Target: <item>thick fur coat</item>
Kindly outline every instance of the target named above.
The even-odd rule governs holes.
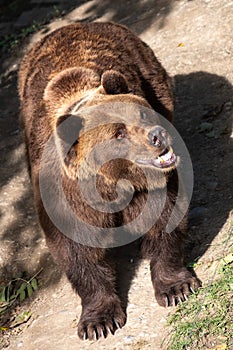
[[[82,299],[82,313],[78,326],[78,336],[83,339],[97,339],[109,332],[113,333],[126,322],[126,313],[117,292],[115,264],[107,258],[108,247],[114,246],[115,235],[111,236],[111,229],[129,224],[139,216],[147,202],[149,192],[154,198],[151,209],[131,230],[130,237],[143,230],[143,226],[158,212],[160,213],[146,232],[138,238],[143,256],[150,259],[151,277],[156,299],[161,306],[172,305],[177,302],[185,300],[192,290],[199,286],[199,281],[184,267],[184,247],[186,235],[186,217],[169,235],[165,229],[175,203],[178,189],[175,157],[170,147],[171,141],[166,129],[158,125],[155,111],[171,122],[173,118],[173,100],[170,78],[149,47],[130,31],[126,27],[112,23],[87,23],[70,25],[57,30],[44,38],[33,47],[23,60],[19,73],[19,91],[21,102],[21,118],[24,131],[30,172],[39,219],[46,236],[47,243],[54,258],[65,272],[72,286]],[[40,180],[40,171],[44,151],[52,135],[54,135],[54,143],[57,154],[62,188],[67,201],[54,197],[54,209],[60,220],[66,222],[65,229],[69,226],[66,218],[68,207],[72,208],[72,212],[83,222],[95,228],[109,229],[109,234],[100,239],[98,247],[92,240],[95,231],[89,232],[85,225],[82,232],[78,232],[76,238],[61,230],[53,221],[45,206],[41,193],[40,182],[48,182],[48,197],[56,196],[57,172],[50,176],[54,163],[48,153],[44,172]],[[97,191],[106,202],[118,201],[116,185],[120,183],[119,188],[124,199],[133,188],[134,193],[130,202],[124,209],[113,211],[98,210],[90,205],[82,193],[81,184],[85,187],[87,196],[92,196],[88,180],[95,176]],[[106,142],[111,145],[112,159],[104,163],[101,157],[105,151],[98,151],[97,145]],[[106,105],[117,105],[117,119],[112,118],[111,112],[101,109]],[[73,126],[69,131],[61,125],[68,120]],[[166,197],[163,204],[161,192],[166,187]],[[75,138],[66,149],[70,136]],[[85,244],[85,238],[92,239],[90,244]],[[129,106],[125,109],[118,107],[123,105]],[[80,243],[79,234],[84,238]],[[118,182],[123,179],[128,182]],[[93,150],[93,157],[89,156]]]

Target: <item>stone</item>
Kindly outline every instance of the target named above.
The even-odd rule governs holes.
[[[189,220],[192,221],[196,220],[203,219],[204,216],[208,213],[208,209],[204,207],[194,207],[194,208],[190,210],[189,215]]]
[[[231,101],[227,101],[224,106],[226,111],[230,111],[232,108],[232,102]]]
[[[217,188],[218,182],[214,181],[211,181],[207,183],[206,186],[207,189],[213,191]]]

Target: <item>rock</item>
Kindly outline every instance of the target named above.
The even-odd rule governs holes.
[[[136,337],[130,335],[123,338],[123,339],[126,344],[128,344],[132,343],[135,338]]]
[[[230,111],[232,108],[232,102],[231,101],[227,101],[224,105],[226,111]]]
[[[204,207],[196,207],[192,209],[191,209],[189,213],[189,220],[192,221],[196,220],[203,219],[204,216],[208,213],[208,209]]]
[[[206,184],[206,189],[213,191],[217,188],[218,183],[215,181],[211,181]]]
[[[212,130],[213,128],[213,124],[208,122],[202,122],[199,126],[199,132],[207,132]]]
[[[21,130],[17,129],[15,130],[11,132],[10,131],[10,136],[14,136],[19,134],[20,131]]]

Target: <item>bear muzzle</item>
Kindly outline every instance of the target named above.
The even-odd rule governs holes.
[[[171,146],[171,141],[170,136],[166,130],[162,127],[161,126],[157,126],[150,130],[148,134],[148,139],[149,145],[155,148],[155,153],[156,153],[155,157],[146,159],[137,159],[137,163],[156,167],[162,169],[166,169],[173,168],[176,166],[177,158]]]

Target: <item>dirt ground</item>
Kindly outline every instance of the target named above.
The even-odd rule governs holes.
[[[66,2],[65,14],[62,18],[51,21],[40,31],[30,37],[30,44],[38,40],[41,36],[58,27],[75,21],[110,20],[126,24],[151,46],[156,55],[170,74],[174,78],[176,102],[175,125],[185,142],[190,153],[194,170],[194,190],[191,205],[188,253],[189,262],[196,260],[198,264],[196,271],[205,286],[215,278],[216,261],[227,254],[232,246],[232,237],[228,237],[230,222],[233,218],[233,180],[232,176],[233,158],[233,132],[232,128],[233,106],[233,1],[229,0],[176,0],[102,1],[94,0],[70,2]],[[121,262],[124,270],[132,275],[135,268],[139,265],[137,272],[133,278],[128,294],[128,319],[125,327],[106,339],[95,342],[81,342],[76,335],[76,325],[81,311],[80,300],[73,292],[69,284],[54,263],[47,248],[35,214],[29,177],[28,176],[23,142],[18,120],[19,104],[17,93],[17,71],[20,60],[26,49],[26,45],[20,45],[13,51],[2,54],[0,97],[0,162],[1,166],[0,181],[0,285],[26,272],[30,277],[43,268],[39,276],[39,288],[31,299],[26,299],[20,309],[32,311],[32,315],[28,322],[8,332],[0,346],[11,350],[22,349],[30,350],[97,349],[119,350],[128,349],[148,349],[159,350],[167,347],[161,343],[169,336],[169,329],[165,326],[167,317],[174,309],[164,309],[158,306],[154,298],[150,278],[148,261],[140,261],[133,255]],[[19,26],[23,17],[30,25],[39,15],[40,11],[34,11],[45,3],[47,7],[50,1],[31,1],[33,16],[24,12],[24,18],[19,12],[16,17],[2,18],[1,28],[15,31],[14,22]],[[125,276],[122,280],[122,287],[127,293],[128,283]],[[62,5],[62,1],[51,1],[51,4]]]

